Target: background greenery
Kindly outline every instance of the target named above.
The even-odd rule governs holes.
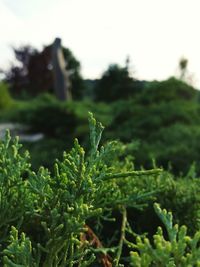
[[[59,158],[63,150],[71,147],[72,142],[75,137],[79,138],[80,142],[87,147],[88,140],[87,127],[87,114],[88,110],[92,111],[99,120],[107,127],[107,131],[103,141],[116,138],[126,144],[128,143],[137,142],[138,146],[135,156],[135,162],[136,166],[150,167],[152,163],[152,159],[156,161],[158,165],[167,169],[170,167],[171,171],[177,174],[186,173],[192,163],[196,162],[196,170],[199,174],[200,148],[199,142],[200,132],[200,95],[199,91],[182,81],[172,78],[165,81],[143,82],[135,80],[129,77],[127,72],[122,68],[122,73],[120,74],[120,67],[113,67],[112,65],[111,70],[115,72],[117,76],[122,75],[122,84],[119,80],[112,79],[113,73],[110,73],[110,67],[99,81],[94,81],[91,88],[81,93],[86,96],[79,100],[74,100],[70,102],[62,103],[57,100],[54,96],[46,93],[28,100],[16,100],[11,97],[5,84],[1,83],[1,100],[0,105],[1,109],[0,120],[3,122],[15,122],[25,124],[31,133],[43,133],[45,136],[44,140],[33,144],[25,144],[30,150],[32,155],[33,165],[37,168],[41,163],[49,167],[52,163],[51,161],[55,156]],[[127,81],[130,86],[123,87],[124,78],[125,72]],[[115,93],[115,89],[122,93],[112,99],[111,95]],[[44,156],[44,148],[48,149],[49,157]],[[111,93],[107,100],[105,92]],[[92,96],[88,96],[88,90],[92,91]],[[111,80],[107,80],[110,74]],[[113,81],[112,87],[109,85]],[[100,89],[102,85],[102,92]]]
[[[92,112],[98,120],[106,126],[106,131],[101,140],[102,145],[107,144],[108,140],[117,140],[105,160],[108,165],[116,172],[131,170],[141,170],[161,167],[165,170],[158,176],[144,175],[139,179],[135,179],[131,186],[138,192],[145,190],[147,194],[151,193],[152,197],[145,198],[142,207],[139,202],[139,205],[126,206],[132,232],[143,235],[146,231],[151,242],[159,224],[164,227],[165,223],[161,223],[154,211],[153,204],[156,200],[164,208],[173,212],[173,222],[186,225],[188,233],[192,236],[199,229],[200,215],[200,196],[199,192],[200,158],[200,92],[196,89],[182,80],[172,77],[164,81],[141,81],[131,77],[127,66],[123,67],[115,64],[109,66],[100,79],[96,80],[84,80],[80,74],[80,64],[69,49],[64,49],[65,57],[70,62],[68,66],[72,72],[72,88],[73,100],[69,102],[61,102],[53,95],[51,75],[46,63],[42,72],[46,78],[45,83],[46,87],[43,88],[43,81],[33,78],[38,76],[34,71],[38,63],[45,55],[45,49],[41,52],[25,47],[15,51],[18,58],[22,64],[18,69],[12,68],[6,75],[5,81],[0,83],[0,123],[12,122],[27,126],[24,130],[26,134],[42,133],[45,138],[36,142],[23,142],[22,152],[28,149],[30,153],[31,170],[38,172],[39,166],[48,167],[52,174],[55,170],[54,163],[57,159],[62,160],[63,151],[70,151],[74,143],[74,138],[78,138],[80,143],[87,152],[91,141],[88,132],[88,111]],[[116,221],[108,220],[103,222],[97,218],[88,217],[86,222],[90,225],[98,225],[95,230],[105,246],[110,247],[109,239],[113,238],[112,246],[116,246],[114,234],[116,232],[116,240],[120,238],[117,230],[121,221],[121,209],[111,209],[109,215],[115,217]],[[116,191],[121,188],[120,194],[126,194],[127,188],[122,180],[113,185]],[[140,255],[132,254],[133,266],[136,260],[139,262],[143,260]],[[25,224],[19,229],[28,233],[34,241],[31,229],[26,229]],[[28,165],[22,164],[23,174],[26,179]],[[142,239],[136,241],[139,252],[144,240]],[[27,55],[33,65],[25,65]],[[124,249],[122,254],[125,258],[130,250]],[[34,234],[38,235],[41,230],[39,225]],[[137,238],[133,235],[130,239],[135,242]],[[98,165],[101,171],[105,163]],[[156,239],[163,235],[159,232]],[[23,75],[25,69],[28,76]],[[107,192],[103,190],[101,197]],[[168,236],[164,230],[164,237]],[[140,266],[152,266],[150,265],[136,265]],[[46,172],[45,177],[49,177]],[[18,217],[16,217],[16,227]],[[30,225],[34,225],[33,220]],[[8,228],[6,234],[8,238]],[[112,234],[109,229],[113,229]]]

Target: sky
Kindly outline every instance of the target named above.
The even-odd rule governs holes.
[[[179,75],[178,70],[179,60],[183,57],[188,59],[188,79],[195,87],[200,88],[200,33],[199,29],[200,21],[200,0],[0,0],[0,69],[8,68],[14,60],[14,57],[11,46],[17,47],[21,45],[29,44],[41,50],[43,46],[51,44],[56,37],[60,37],[64,46],[69,48],[81,63],[82,69],[82,74],[84,78],[99,78],[108,67],[109,64],[117,63],[124,67],[128,55],[131,61],[130,66],[132,75],[138,79],[147,80],[159,80],[166,79],[171,76]]]

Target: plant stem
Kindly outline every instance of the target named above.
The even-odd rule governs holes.
[[[69,267],[73,267],[74,263],[73,261],[74,259],[74,244],[72,240],[73,238],[73,234],[71,234],[71,238],[69,239],[71,239],[70,250],[70,256],[71,260],[69,264]]]
[[[122,210],[122,221],[121,230],[121,234],[119,242],[117,254],[115,260],[113,262],[113,267],[117,267],[119,265],[119,261],[121,256],[123,245],[125,238],[125,233],[127,221],[127,212],[125,207],[123,205],[121,212]]]
[[[133,171],[121,173],[110,173],[106,175],[101,179],[104,180],[108,180],[116,178],[121,178],[125,177],[123,178],[130,176],[134,176],[151,175],[158,174],[162,172],[164,170],[160,169],[152,169],[150,170],[145,170],[137,171]]]

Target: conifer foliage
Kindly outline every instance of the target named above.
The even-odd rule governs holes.
[[[136,241],[128,241],[127,235],[134,234],[129,225],[127,208],[142,208],[153,195],[154,191],[153,181],[158,179],[162,170],[158,169],[135,171],[128,157],[123,160],[120,156],[125,147],[115,141],[109,142],[104,146],[99,147],[103,129],[102,125],[94,119],[93,115],[89,113],[90,139],[91,151],[85,152],[76,139],[70,153],[64,152],[62,161],[56,161],[53,173],[42,167],[36,173],[31,170],[28,153],[21,155],[18,139],[12,140],[8,132],[5,138],[0,144],[0,242],[1,246],[0,265],[6,267],[46,267],[125,266],[199,266],[200,253],[198,249],[200,233],[191,238],[186,235],[186,227],[172,226],[172,215],[155,205],[156,212],[166,227],[168,235],[168,240],[166,240],[160,227],[154,238],[154,247],[147,238],[137,237]],[[113,220],[112,210],[118,211],[122,214],[115,245],[106,246],[99,230],[105,221]],[[123,259],[123,249],[126,245],[131,250],[130,257]],[[141,186],[143,180],[145,186]]]
[[[174,267],[175,266],[185,267],[194,266],[200,266],[200,249],[199,245],[200,239],[200,232],[198,231],[192,238],[187,235],[187,227],[183,226],[173,225],[173,218],[172,214],[164,209],[162,210],[159,205],[155,202],[154,208],[165,227],[167,232],[167,239],[164,235],[161,227],[159,227],[156,234],[154,235],[152,245],[148,238],[144,237],[137,237],[136,244],[129,244],[130,248],[132,246],[135,252],[131,252],[131,266],[138,267],[144,266],[146,267],[153,266],[157,267],[158,266]]]

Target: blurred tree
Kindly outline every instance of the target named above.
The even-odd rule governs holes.
[[[183,80],[185,80],[185,77],[187,72],[188,60],[185,58],[181,58],[179,62],[180,75],[180,79]]]
[[[143,90],[139,97],[138,101],[143,104],[148,105],[157,104],[161,102],[165,102],[175,100],[181,100],[179,99],[187,100],[191,100],[196,98],[198,94],[196,89],[185,82],[177,79],[173,77],[170,77],[169,79],[162,81],[157,81],[147,82],[145,85],[145,90]]]
[[[115,101],[119,99],[123,99],[128,98],[137,92],[141,89],[143,83],[138,81],[134,79],[129,76],[129,72],[127,66],[125,67],[121,67],[116,64],[112,64],[114,65],[110,65],[101,78],[96,84],[95,89],[94,87],[95,93],[95,99],[98,101],[103,101],[108,102]]]
[[[27,88],[29,83],[28,78],[28,67],[29,61],[31,56],[38,53],[38,51],[34,49],[30,46],[29,45],[25,45],[18,48],[13,48],[13,50],[15,57],[17,61],[15,64],[12,64],[9,70],[4,72],[5,76],[5,80],[9,83],[12,94],[16,96],[22,93],[23,89],[25,92]]]
[[[45,47],[41,52],[28,45],[17,48],[13,48],[15,56],[17,60],[17,64],[13,64],[9,70],[5,72],[6,80],[9,84],[11,89],[12,94],[17,97],[21,97],[23,94],[30,96],[34,96],[39,94],[42,92],[53,92],[53,79],[51,59],[51,45]],[[64,56],[67,62],[67,68],[70,74],[71,87],[73,98],[78,99],[82,97],[84,89],[84,83],[82,78],[80,74],[80,63],[75,57],[71,51],[67,48],[63,47]]]

